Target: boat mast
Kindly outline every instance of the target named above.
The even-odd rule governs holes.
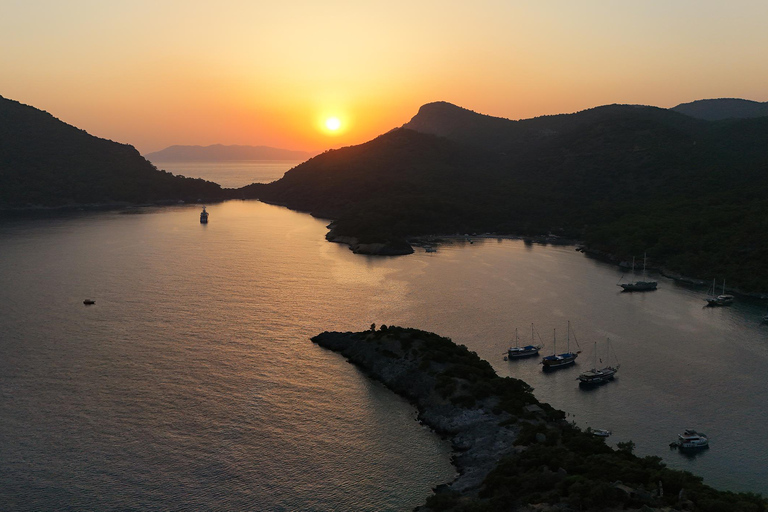
[[[570,321],[568,321],[567,324],[567,353],[570,353],[569,339],[570,327]]]

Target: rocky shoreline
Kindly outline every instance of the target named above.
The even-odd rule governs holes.
[[[667,469],[658,457],[639,458],[633,454],[633,442],[619,443],[618,450],[607,446],[604,440],[567,422],[564,413],[537,401],[527,383],[510,377],[498,377],[490,365],[465,347],[435,334],[415,329],[372,325],[370,330],[359,332],[324,332],[312,338],[313,343],[341,354],[368,375],[410,401],[417,408],[419,421],[450,441],[454,451],[452,461],[459,473],[452,482],[440,485],[418,510],[425,512],[455,512],[503,510],[526,512],[614,511],[623,510],[666,511],[688,510],[705,512],[724,510],[743,512],[768,512],[768,501],[758,495],[717,491],[703,484],[701,478],[686,472]]]
[[[455,452],[453,461],[459,476],[445,488],[464,494],[475,494],[486,477],[502,457],[516,450],[513,444],[520,428],[515,425],[499,427],[500,423],[513,418],[509,413],[494,414],[492,410],[496,404],[489,399],[471,408],[452,404],[449,398],[441,396],[438,391],[437,378],[424,369],[420,356],[411,356],[404,350],[399,337],[389,336],[377,336],[381,330],[361,333],[324,332],[311,339],[317,344],[341,354],[371,377],[407,399],[417,407],[419,421],[450,441]],[[408,340],[417,341],[414,336]]]

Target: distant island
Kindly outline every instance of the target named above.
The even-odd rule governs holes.
[[[57,119],[48,113],[0,96],[0,210],[101,205],[121,205],[153,202],[210,200],[221,200],[228,197],[219,185],[208,181],[183,177],[159,170],[143,157],[131,146],[96,137]]]
[[[207,162],[275,160],[303,161],[315,155],[313,153],[276,148],[265,146],[235,145],[225,145],[217,144],[208,146],[188,145],[174,145],[159,151],[143,155],[149,160],[153,162]]]
[[[274,183],[249,185],[238,190],[239,197],[259,199],[334,220],[327,238],[348,243],[353,247],[382,247],[391,252],[407,253],[406,239],[427,235],[487,233],[533,236],[550,234],[583,241],[590,251],[617,262],[647,253],[650,267],[664,267],[667,275],[682,275],[707,280],[717,278],[744,292],[768,292],[768,231],[764,225],[768,212],[768,117],[707,121],[662,108],[632,105],[608,105],[574,113],[515,121],[479,114],[443,101],[423,105],[408,123],[364,144],[326,152],[300,164]]]
[[[436,334],[415,329],[372,325],[370,330],[361,332],[324,332],[312,338],[312,342],[341,354],[371,377],[407,399],[419,410],[419,420],[450,440],[455,453],[453,461],[460,475],[455,480],[439,487],[418,510],[452,512],[517,510],[527,512],[546,510],[574,511],[633,510],[674,510],[748,512],[768,511],[768,502],[759,495],[718,491],[704,484],[701,478],[685,471],[671,470],[656,456],[634,456],[632,441],[618,443],[618,450],[607,446],[603,440],[565,420],[565,413],[537,400],[528,384],[515,378],[497,376],[490,364],[466,348]]]

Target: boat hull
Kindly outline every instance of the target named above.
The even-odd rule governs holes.
[[[518,348],[514,347],[509,349],[507,354],[509,359],[517,359],[530,357],[538,355],[539,351],[542,347],[531,346]]]
[[[577,354],[569,353],[564,354],[556,355],[546,357],[542,360],[542,364],[545,370],[561,368],[575,364],[575,361],[577,357]]]
[[[618,367],[614,368],[612,367],[608,367],[603,369],[597,370],[594,369],[581,374],[578,378],[580,386],[590,386],[603,384],[612,380],[613,380],[618,369]]]
[[[650,282],[638,281],[640,282],[622,284],[620,285],[625,292],[648,291],[653,291],[657,289],[657,282]]]

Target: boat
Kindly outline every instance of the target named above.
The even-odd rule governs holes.
[[[608,437],[613,433],[609,430],[603,429],[592,429],[591,432],[592,435],[600,437]]]
[[[515,347],[509,347],[507,354],[507,358],[512,359],[523,358],[533,356],[538,354],[543,345],[534,345],[534,327],[532,323],[531,329],[532,335],[532,344],[523,347],[519,347],[519,341],[517,329],[515,331]]]
[[[84,305],[91,305],[95,304],[95,301],[90,299],[85,299],[83,302]]]
[[[431,246],[426,246],[425,248],[425,252],[429,253],[433,253],[437,252],[437,249],[435,247]]]
[[[620,367],[618,363],[614,366],[610,366],[610,339],[607,339],[607,345],[606,366],[598,369],[597,343],[595,341],[594,354],[594,367],[588,371],[581,373],[578,378],[580,385],[588,386],[602,384],[614,379],[614,377]],[[602,364],[602,359],[599,360]]]
[[[706,435],[691,429],[686,429],[683,434],[678,434],[678,440],[671,442],[669,447],[683,449],[696,449],[708,447],[708,439]]]
[[[205,206],[202,207],[202,211],[200,214],[200,223],[203,224],[207,224],[208,222],[208,217],[209,215],[207,211]]]
[[[652,291],[657,289],[657,281],[637,281],[632,283],[620,283],[619,286],[622,287],[622,291],[630,292],[641,291]],[[646,255],[644,252],[643,269],[643,276],[645,276],[646,270]],[[634,272],[635,260],[633,256],[632,265],[632,272]]]
[[[570,352],[570,322],[568,322],[567,341],[567,348],[566,352],[559,354],[556,353],[556,330],[554,331],[553,344],[553,355],[544,357],[541,362],[545,370],[560,368],[574,364],[577,357],[581,350],[574,352]],[[574,335],[574,337],[578,346],[578,343]]]
[[[711,290],[710,296],[705,299],[708,306],[712,307],[723,306],[727,306],[732,304],[734,300],[734,296],[729,294],[725,294],[725,279],[723,282],[723,288],[722,286],[723,293],[719,295],[715,295],[716,280],[713,279],[713,284]]]

